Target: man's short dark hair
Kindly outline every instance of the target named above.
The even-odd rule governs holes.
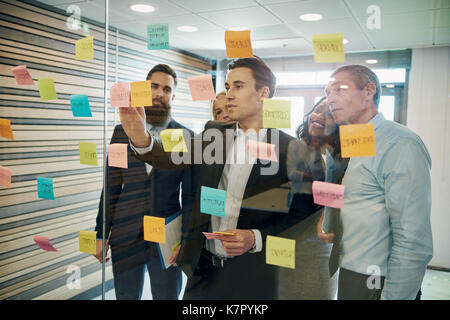
[[[155,65],[149,72],[146,78],[148,80],[151,78],[152,74],[156,72],[160,72],[165,73],[173,77],[175,88],[177,85],[177,76],[174,70],[169,66],[165,64],[157,64],[159,65]]]
[[[259,58],[259,57],[255,56],[251,58],[244,58],[235,60],[228,64],[228,70],[230,70],[241,67],[245,67],[251,69],[256,83],[255,88],[257,90],[266,85],[269,89],[269,98],[272,98],[275,92],[276,81],[276,77],[267,65]]]

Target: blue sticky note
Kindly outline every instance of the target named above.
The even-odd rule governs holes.
[[[54,200],[53,185],[53,178],[37,177],[38,189],[38,197],[42,199],[47,199]]]
[[[92,117],[88,97],[87,95],[71,95],[70,98],[70,102],[72,110],[73,116],[76,117]]]
[[[161,24],[155,24],[147,25],[147,49],[151,50],[170,49],[169,42],[169,26],[166,22]]]
[[[203,186],[201,188],[201,195],[200,212],[204,213],[218,216],[225,217],[225,209],[226,195],[226,191]]]

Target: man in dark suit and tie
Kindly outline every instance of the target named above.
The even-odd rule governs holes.
[[[196,136],[188,146],[189,152],[188,160],[180,164],[173,153],[165,153],[160,140],[145,129],[142,109],[120,109],[121,120],[139,158],[157,167],[169,168],[198,164],[198,153],[202,155],[196,196],[187,230],[183,234],[181,246],[175,263],[181,266],[188,277],[184,299],[276,299],[278,295],[278,276],[277,267],[265,263],[265,248],[263,244],[267,235],[275,235],[289,226],[299,221],[297,217],[271,210],[275,200],[269,196],[259,208],[245,206],[245,201],[251,197],[277,188],[288,181],[286,169],[286,156],[288,145],[292,137],[276,129],[263,129],[263,100],[273,96],[275,88],[275,76],[261,59],[255,57],[236,60],[227,66],[229,71],[225,85],[227,92],[227,107],[232,123],[208,122],[200,136]],[[225,217],[201,213],[201,186],[226,190]],[[247,145],[249,139],[274,144],[278,161],[264,161],[248,156]],[[235,235],[221,236],[215,240],[205,240],[203,232],[226,231]],[[210,149],[211,136],[215,136],[214,142],[216,146],[213,163],[206,151]],[[244,161],[235,160],[244,156]]]
[[[122,300],[135,300],[141,298],[146,266],[149,272],[153,299],[178,299],[182,285],[182,273],[180,267],[172,266],[164,270],[155,242],[144,241],[143,232],[143,219],[144,215],[167,218],[182,211],[182,229],[186,227],[196,190],[196,184],[195,167],[181,168],[174,170],[160,170],[131,156],[132,151],[129,144],[129,140],[121,124],[114,128],[111,144],[122,143],[127,144],[128,162],[128,169],[107,166],[107,184],[106,203],[107,207],[105,239],[109,239],[106,243],[106,249],[111,246],[114,279],[116,298]],[[160,131],[169,128],[181,128],[192,132],[171,118],[171,107],[177,82],[177,76],[173,69],[166,65],[160,64],[152,68],[147,76],[147,80],[151,80],[152,92],[152,106],[144,107],[145,113],[145,123],[147,130],[158,136]],[[96,224],[97,238],[97,258],[102,262],[102,229],[103,199],[104,193],[102,193]],[[179,200],[180,191],[182,192],[182,207]]]

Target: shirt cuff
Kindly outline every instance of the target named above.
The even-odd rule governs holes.
[[[154,142],[154,140],[153,136],[149,133],[151,137],[151,142],[149,146],[147,147],[140,148],[136,147],[132,144],[131,139],[129,139],[129,144],[131,149],[136,153],[140,155],[143,155],[147,153],[152,151],[153,146]]]
[[[255,253],[263,251],[262,250],[262,239],[261,232],[257,229],[252,229],[250,230],[254,233],[255,241],[255,247],[248,251],[251,253]]]

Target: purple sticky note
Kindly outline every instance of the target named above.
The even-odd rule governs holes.
[[[34,241],[38,244],[41,249],[48,251],[57,251],[57,249],[53,247],[50,243],[48,238],[47,237],[36,235],[38,236],[34,236]]]
[[[343,185],[337,184],[318,181],[313,181],[312,187],[314,203],[317,204],[329,207],[338,208],[344,208],[344,196],[345,186]]]
[[[23,65],[19,66],[12,68],[12,71],[15,77],[17,84],[22,85],[33,85],[34,83],[33,78],[32,80],[31,76],[28,71],[26,65]]]

